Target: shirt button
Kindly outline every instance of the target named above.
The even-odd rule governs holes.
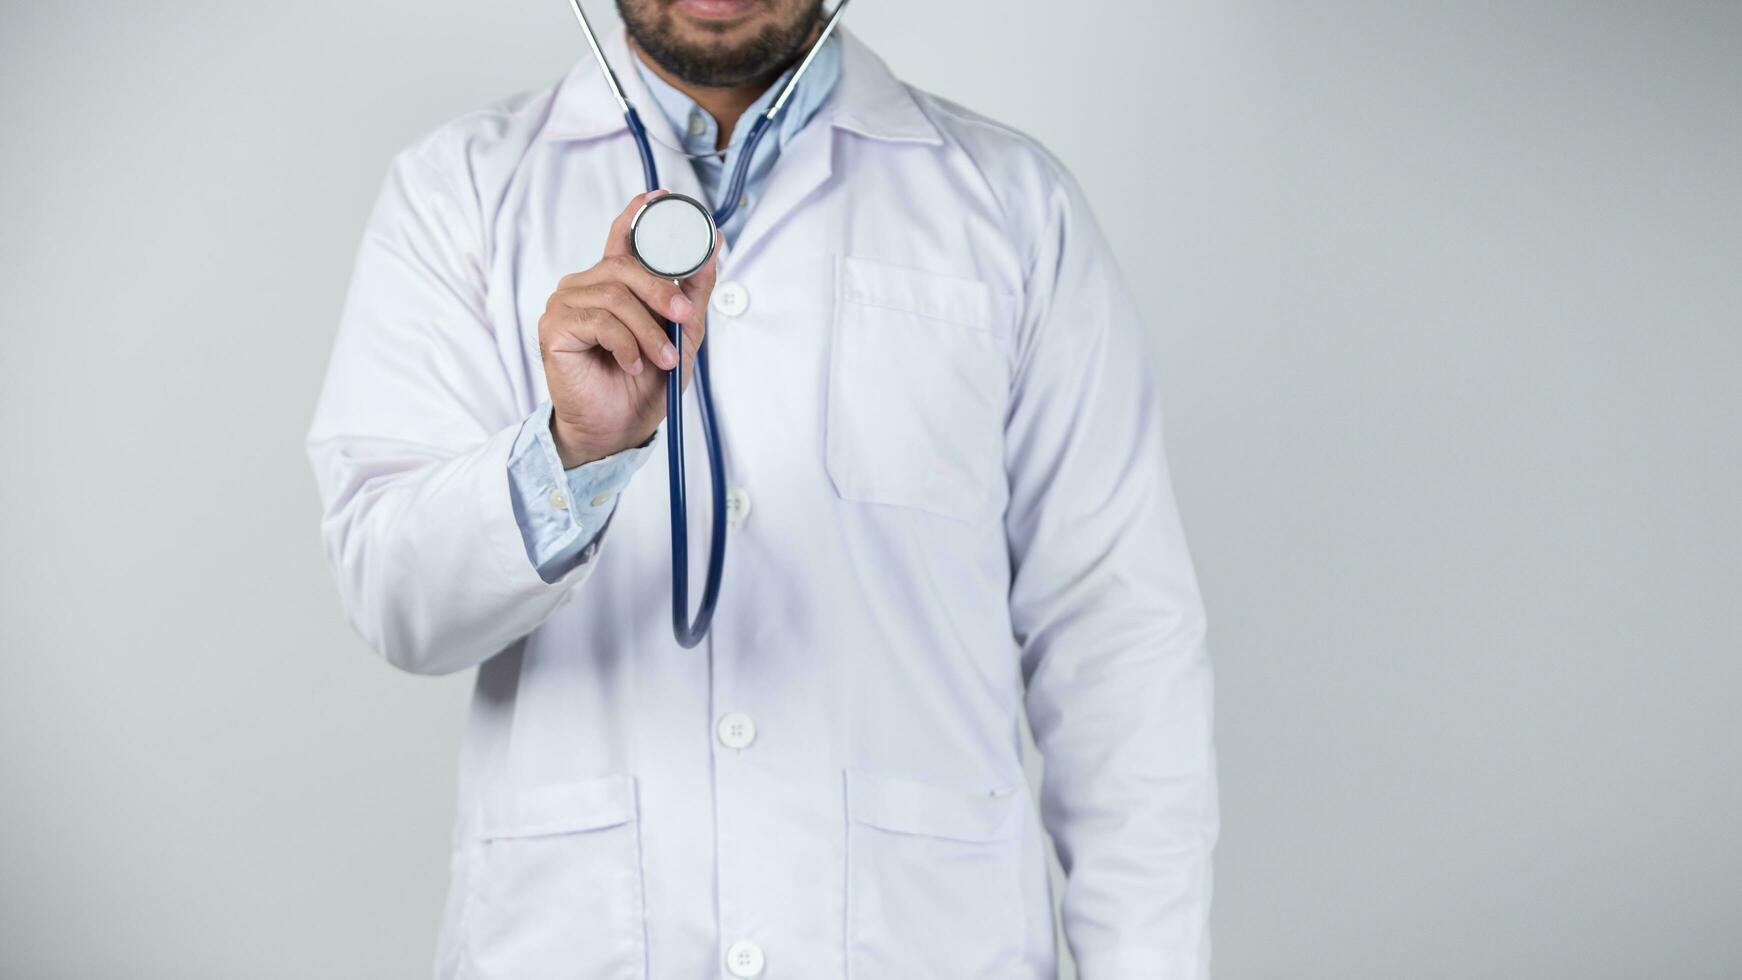
[[[689,118],[688,125],[688,131],[690,135],[695,136],[701,135],[705,131],[706,125],[704,120],[699,112],[692,111]]]
[[[764,955],[760,948],[754,943],[745,940],[734,943],[728,950],[726,956],[726,968],[733,976],[741,978],[751,978],[759,976],[762,972],[765,964]]]
[[[560,510],[568,510],[568,503],[564,494],[559,489],[552,489],[546,497],[550,505]]]
[[[720,284],[713,293],[712,304],[722,314],[735,317],[745,312],[749,304],[748,290],[738,281],[728,281]]]
[[[741,749],[748,747],[756,738],[756,728],[754,722],[748,715],[740,712],[733,712],[722,716],[717,727],[717,735],[721,743],[728,748]]]
[[[734,487],[728,491],[726,506],[727,516],[729,526],[735,528],[741,526],[747,519],[751,510],[751,499],[748,491],[741,487]]]
[[[610,501],[613,495],[609,493],[603,493],[591,499],[591,506],[595,508],[602,507]]]

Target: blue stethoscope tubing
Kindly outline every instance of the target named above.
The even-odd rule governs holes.
[[[672,570],[672,622],[675,640],[685,649],[695,648],[709,631],[719,597],[727,538],[726,503],[723,452],[711,394],[706,339],[697,347],[693,371],[697,387],[697,405],[710,471],[712,521],[709,561],[701,599],[693,621],[688,615],[689,553],[682,405],[681,353],[684,349],[681,323],[666,321],[673,347],[680,352],[680,365],[667,373],[667,437]],[[740,149],[722,207],[713,211],[714,226],[723,228],[743,201],[743,188],[758,145],[816,55],[835,28],[849,0],[842,0],[830,15],[820,35],[772,105],[754,121]],[[633,105],[627,100],[598,43],[579,0],[569,2],[615,99],[623,110],[626,125],[636,144],[648,193],[659,188],[657,168],[647,130]]]
[[[695,353],[694,374],[697,387],[697,405],[710,471],[712,514],[709,560],[701,600],[693,621],[688,616],[689,556],[681,366],[667,373],[667,436],[672,569],[672,621],[675,640],[686,649],[695,647],[707,633],[718,602],[727,541],[726,500],[723,454],[712,398],[707,346],[704,338]],[[725,198],[726,205],[713,211],[714,227],[723,227],[737,209],[755,150],[771,119],[765,115],[757,117],[740,151]],[[630,106],[624,118],[636,143],[648,192],[659,189],[657,169],[645,128],[636,110]],[[666,321],[673,348],[681,352],[684,348],[681,323]]]

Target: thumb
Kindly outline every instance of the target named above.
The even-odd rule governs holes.
[[[724,243],[723,233],[716,228],[714,252],[703,266],[684,280],[681,285],[682,290],[698,310],[705,308],[716,284],[720,251]]]
[[[683,325],[683,334],[686,349],[692,352],[699,347],[704,339],[710,300],[716,283],[719,259],[719,249],[723,242],[723,232],[715,231],[715,250],[703,267],[682,282],[679,287],[693,305],[694,312]]]

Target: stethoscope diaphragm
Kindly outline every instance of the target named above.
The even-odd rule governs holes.
[[[682,194],[668,193],[647,201],[637,212],[632,220],[629,237],[632,251],[639,263],[650,272],[663,278],[677,280],[685,278],[699,270],[713,254],[716,242],[716,228],[710,209],[694,199]]]

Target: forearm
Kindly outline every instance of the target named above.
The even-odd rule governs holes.
[[[427,447],[354,437],[311,441],[310,452],[324,495],[323,539],[349,618],[371,646],[397,667],[416,673],[441,674],[476,666],[536,628],[591,570],[597,540],[564,575],[547,583],[528,559],[509,492],[508,463],[519,425],[501,430],[472,450],[443,458]]]
[[[1035,540],[1045,543],[1043,561],[1032,552],[1016,583],[1024,623],[1028,718],[1046,765],[1040,805],[1066,874],[1063,926],[1086,980],[1190,977],[1206,959],[1211,857],[1219,826],[1213,736],[1213,675],[1206,648],[1206,618],[1163,469],[1158,484],[1128,482],[1089,513],[1066,501],[1047,501]]]
[[[1212,678],[1199,629],[1188,629],[1170,635],[1151,635],[1126,646],[1085,649],[1073,656],[1055,649],[1048,670],[1073,676],[1036,676],[1030,703],[1046,769],[1041,810],[1067,870],[1062,923],[1084,980],[1189,980],[1207,968],[1212,849],[1218,833],[1217,792],[1211,729]]]

